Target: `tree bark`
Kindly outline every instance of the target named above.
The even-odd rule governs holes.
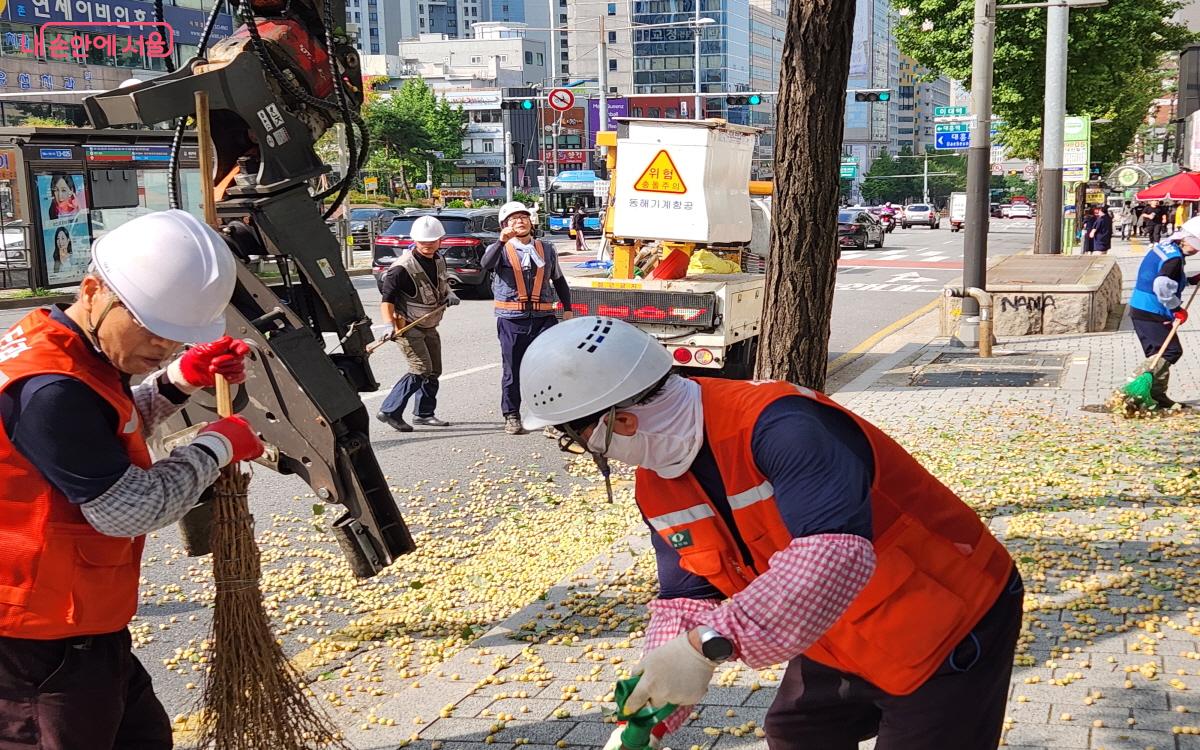
[[[851,43],[856,3],[845,0],[792,0],[789,7],[787,32],[783,48],[776,115],[775,186],[772,208],[772,235],[756,373],[760,378],[785,380],[820,390],[825,386],[831,314],[839,251],[837,233],[839,171]]]
[[[403,160],[401,158],[398,163],[400,173],[402,190],[405,201],[409,202],[413,201],[410,187]],[[430,186],[430,192],[432,195],[432,186]]]

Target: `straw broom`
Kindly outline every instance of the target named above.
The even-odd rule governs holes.
[[[1137,374],[1121,389],[1113,394],[1107,403],[1111,411],[1120,416],[1131,418],[1155,411],[1158,407],[1152,396],[1152,389],[1157,368],[1166,350],[1175,337],[1180,326],[1180,320],[1174,320],[1168,335],[1156,354],[1143,362]],[[1187,311],[1199,290],[1200,286],[1195,286],[1183,307]]]
[[[211,542],[216,593],[211,637],[213,656],[203,689],[200,735],[202,746],[222,750],[304,750],[321,747],[346,747],[328,716],[306,696],[302,677],[283,652],[262,604],[260,552],[254,537],[253,518],[247,505],[250,475],[234,464],[223,468],[215,485]],[[211,179],[213,162],[209,129],[208,92],[195,92],[196,124],[199,143],[201,180],[206,221],[216,229],[215,198]],[[233,413],[229,382],[217,374],[215,385],[218,415],[225,418]]]

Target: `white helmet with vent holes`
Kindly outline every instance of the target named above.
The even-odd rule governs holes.
[[[653,387],[667,375],[674,363],[668,350],[652,336],[623,321],[605,317],[586,316],[565,321],[550,328],[536,338],[523,357],[520,373],[521,399],[528,412],[523,419],[524,428],[531,430],[553,425],[561,425],[602,411],[635,397]]]

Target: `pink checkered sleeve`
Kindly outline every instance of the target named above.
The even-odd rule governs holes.
[[[769,570],[754,580],[748,587],[705,615],[700,621],[733,641],[738,658],[749,666],[760,669],[795,658],[822,636],[838,619],[871,577],[875,567],[875,555],[871,542],[857,535],[828,534],[796,538],[789,547],[772,556]]]
[[[721,604],[720,600],[702,600],[682,598],[658,599],[649,602],[650,621],[647,627],[643,645],[643,652],[649,652],[665,644],[680,634],[700,625],[703,617]],[[684,724],[691,712],[692,706],[681,707],[655,728],[654,734],[660,738],[667,733],[674,731]]]

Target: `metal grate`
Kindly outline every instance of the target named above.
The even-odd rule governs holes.
[[[1065,371],[1069,354],[1005,354],[985,359],[966,353],[941,353],[930,363],[915,370],[910,380],[912,387],[945,388],[983,387],[1055,388],[1059,386]]]

